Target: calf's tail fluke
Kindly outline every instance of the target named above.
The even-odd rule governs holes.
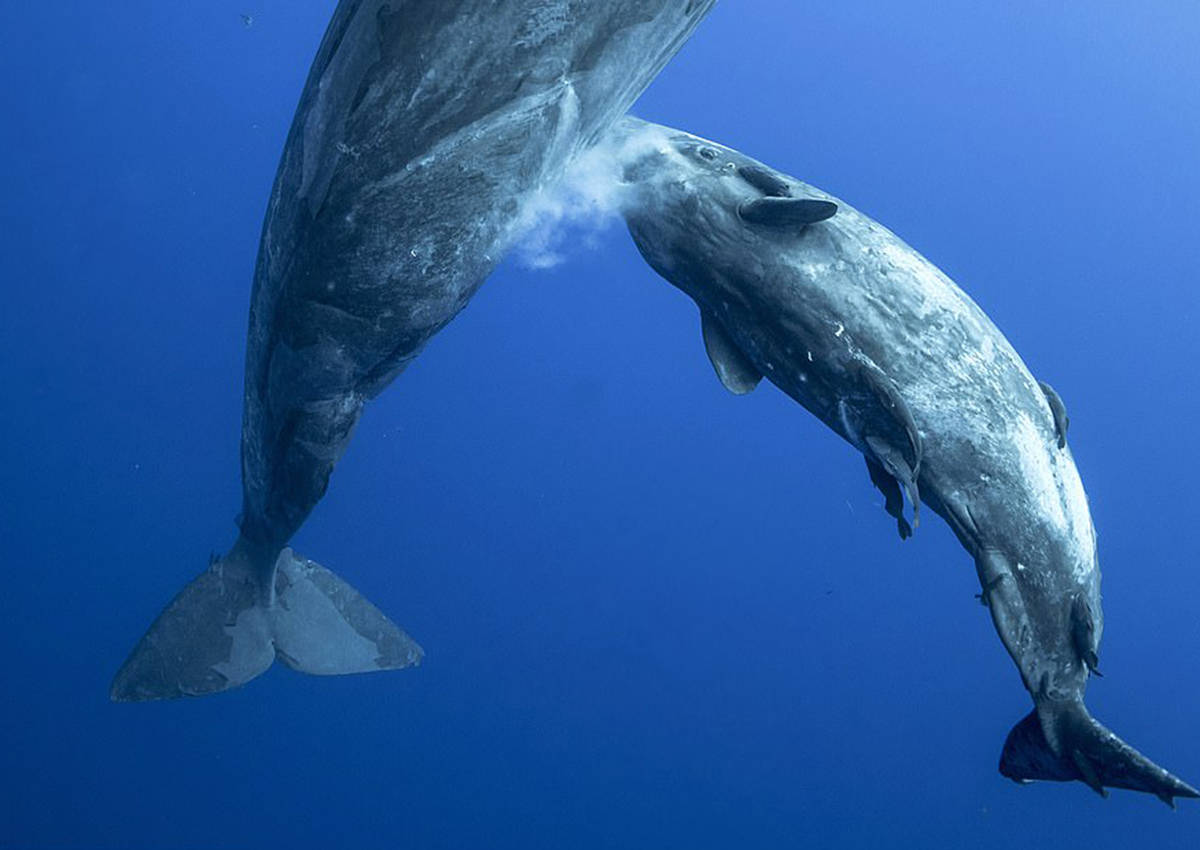
[[[211,694],[239,686],[265,671],[277,658],[294,669],[321,676],[405,668],[419,663],[424,652],[409,636],[355,590],[331,571],[284,548],[277,556],[256,554],[242,540],[232,551],[185,587],[156,619],[115,676],[109,694],[114,701],[139,701]]]
[[[1000,773],[1018,782],[1036,780],[1081,781],[1103,796],[1107,796],[1106,788],[1122,788],[1154,794],[1174,809],[1176,797],[1200,798],[1196,789],[1148,759],[1093,718],[1080,700],[1043,702],[1012,729],[1005,743],[1000,763]]]

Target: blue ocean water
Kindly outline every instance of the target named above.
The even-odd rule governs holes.
[[[251,275],[266,198],[294,107],[333,0],[3,4],[0,64],[0,367],[5,378],[0,457],[5,692],[0,704],[0,847],[329,846],[369,848],[1194,847],[1200,834],[1200,807],[1186,799],[1174,815],[1152,798],[1121,791],[1102,801],[1081,784],[1016,786],[995,772],[1001,743],[1030,702],[988,619],[969,558],[935,517],[901,545],[857,454],[772,386],[736,399],[719,387],[702,350],[694,307],[646,267],[619,225],[545,272],[508,263],[367,414],[323,501],[294,544],[346,577],[418,639],[429,654],[417,670],[321,680],[277,668],[240,690],[207,699],[128,706],[108,702],[108,680],[160,607],[235,536],[244,336]],[[1005,331],[1035,373],[1057,387],[1072,414],[1072,442],[1099,534],[1106,619],[1101,678],[1088,689],[1091,711],[1129,741],[1192,783],[1200,782],[1200,575],[1195,559],[1200,294],[1200,9],[1191,0],[1062,4],[724,0],[634,108],[637,114],[721,141],[838,195],[889,226],[958,281]]]

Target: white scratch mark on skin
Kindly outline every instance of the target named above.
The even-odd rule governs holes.
[[[1081,479],[1073,462],[1061,464],[1062,468],[1060,480],[1069,520],[1077,543],[1079,557],[1076,561],[1073,571],[1076,579],[1082,581],[1097,569],[1095,529],[1091,519],[1087,497]]]
[[[925,300],[926,312],[941,310],[954,315],[963,313],[967,303],[967,299],[958,286],[934,265],[926,260],[920,254],[897,240],[885,240],[882,245],[883,258],[891,269],[899,271],[923,283],[921,290]]]
[[[1017,455],[1023,478],[1037,502],[1041,514],[1051,521],[1059,531],[1067,531],[1068,525],[1052,464],[1044,445],[1044,437],[1028,414],[1022,413],[1016,419],[1013,436],[1018,449]]]
[[[1069,451],[1059,451],[1041,390],[1021,358],[981,309],[944,273],[884,227],[839,201],[839,213],[821,226],[822,235],[778,250],[778,268],[756,258],[749,271],[783,274],[790,286],[765,295],[770,306],[790,315],[803,309],[810,322],[782,323],[778,338],[760,346],[754,357],[771,376],[787,378],[819,397],[822,417],[862,452],[861,428],[870,420],[870,411],[856,408],[857,398],[831,397],[845,360],[861,362],[886,374],[911,412],[926,449],[925,458],[931,492],[945,492],[980,508],[979,536],[1003,549],[1032,589],[1044,575],[1070,577],[1087,590],[1097,582],[1094,532],[1082,484]],[[714,296],[746,286],[746,268],[726,269],[720,252],[713,262]],[[839,340],[809,339],[823,347],[822,363],[810,367],[794,361],[793,349],[815,365],[814,352],[804,347],[803,329],[815,327]],[[716,198],[729,200],[711,175],[679,183],[691,194],[711,190]],[[696,166],[673,157],[668,165],[690,176]],[[739,322],[739,313],[722,301],[728,321]],[[820,196],[822,192],[806,186],[804,191]],[[719,159],[713,172],[723,171]]]
[[[1027,413],[1022,413],[1017,419],[1012,432],[1022,476],[1041,513],[1072,545],[1071,569],[1076,580],[1083,582],[1096,567],[1095,536],[1085,493],[1078,473],[1069,457],[1047,442],[1047,437]]]

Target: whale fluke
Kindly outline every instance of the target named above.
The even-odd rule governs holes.
[[[168,605],[135,647],[113,680],[109,696],[115,701],[141,701],[205,695],[237,687],[263,673],[277,657],[293,669],[312,674],[331,675],[398,669],[418,664],[424,654],[419,645],[347,583],[322,566],[284,548],[266,571],[259,569],[241,541],[227,557],[215,561]]]
[[[1121,788],[1154,794],[1173,808],[1175,797],[1198,798],[1200,794],[1196,789],[1148,759],[1093,718],[1080,700],[1044,702],[1015,726],[1006,739],[999,767],[1002,774],[1018,782],[1035,780],[1082,781],[1102,796],[1107,796],[1106,788]]]

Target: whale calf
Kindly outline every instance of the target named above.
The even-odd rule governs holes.
[[[383,390],[472,297],[515,237],[525,203],[618,120],[711,9],[712,0],[340,0],[315,58],[283,151],[266,214],[254,279],[247,343],[241,452],[243,500],[237,543],[176,597],[132,651],[111,685],[112,699],[126,701],[209,694],[240,685],[267,669],[276,658],[305,673],[336,674],[400,668],[419,662],[422,652],[414,641],[335,574],[285,547],[318,502],[368,400]]]
[[[1035,379],[1010,344],[977,305],[936,267],[879,224],[835,198],[726,147],[677,130],[627,118],[613,132],[638,154],[625,163],[626,222],[640,252],[657,273],[692,298],[699,307],[704,345],[721,383],[735,394],[750,392],[764,376],[859,450],[903,538],[912,534],[922,502],[946,521],[975,561],[984,603],[1036,706],[1009,734],[1000,762],[1001,773],[1015,780],[1081,780],[1103,795],[1108,786],[1149,792],[1173,805],[1176,797],[1200,797],[1194,788],[1151,762],[1092,718],[1082,702],[1090,674],[1097,674],[1102,621],[1096,540],[1085,493],[1067,442],[1067,410],[1054,390]],[[911,523],[903,510],[906,494],[913,514]]]

